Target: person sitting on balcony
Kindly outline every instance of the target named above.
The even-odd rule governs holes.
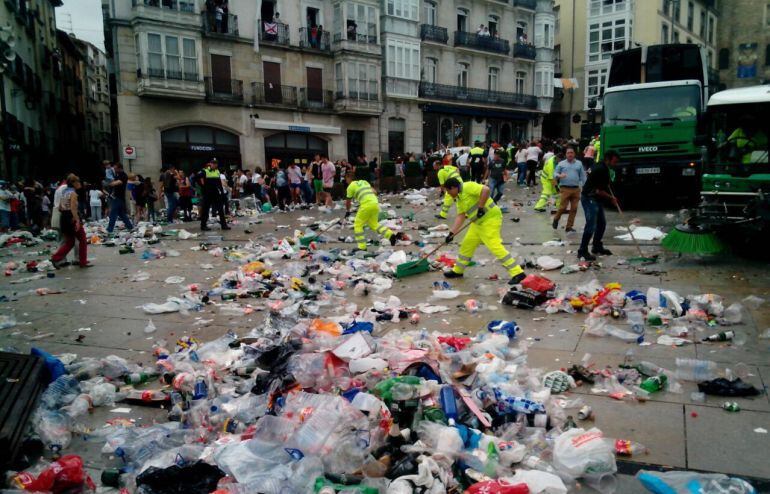
[[[223,6],[219,5],[215,7],[215,15],[214,13],[215,21],[215,31],[218,33],[223,33],[223,23],[224,11]]]
[[[489,27],[483,26],[482,33],[481,31],[480,36],[485,37],[491,37],[491,34],[488,28]]]
[[[348,20],[347,33],[347,39],[350,40],[356,40],[357,36],[357,24],[353,21]]]
[[[480,25],[476,33],[479,36],[483,36],[484,27],[483,23],[482,25]]]
[[[318,39],[319,27],[313,24],[308,31],[308,39],[309,43],[312,48],[318,48]]]

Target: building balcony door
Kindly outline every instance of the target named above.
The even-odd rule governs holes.
[[[265,101],[269,103],[282,103],[281,77],[281,65],[278,63],[265,61],[263,64]]]
[[[211,54],[211,61],[212,87],[214,93],[225,94],[232,94],[232,84],[230,62],[230,57],[221,55]]]

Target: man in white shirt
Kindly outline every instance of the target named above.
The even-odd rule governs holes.
[[[469,150],[467,149],[462,152],[462,153],[457,160],[458,167],[460,171],[462,179],[466,181],[469,177],[467,162],[469,158]]]
[[[527,167],[526,186],[534,186],[536,183],[536,177],[537,167],[540,160],[540,155],[542,154],[542,150],[536,142],[532,141],[530,145],[527,149]]]

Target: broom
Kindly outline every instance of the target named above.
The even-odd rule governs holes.
[[[315,241],[322,235],[332,228],[334,226],[338,224],[339,219],[335,219],[322,230],[317,233],[317,234],[306,237],[300,237],[300,245],[307,247],[311,243]]]
[[[661,242],[662,247],[670,251],[682,254],[695,254],[710,255],[722,253],[726,250],[726,246],[717,236],[714,232],[700,225],[694,224],[690,224],[689,220],[683,224],[678,225],[663,238]]]
[[[608,185],[610,195],[614,199],[614,203],[618,211],[621,218],[626,225],[626,228],[631,238],[634,243],[636,248],[639,255],[638,257],[630,258],[627,260],[630,262],[639,262],[643,264],[649,264],[657,262],[657,255],[652,257],[648,257],[644,256],[640,245],[634,235],[631,229],[629,224],[626,222],[625,217],[613,192],[611,186]]]
[[[395,274],[398,279],[422,273],[429,271],[430,267],[427,259],[433,255],[442,248],[448,244],[442,241],[438,246],[429,252],[423,255],[417,261],[411,261],[397,265]],[[465,230],[473,221],[467,221],[458,231],[455,236]]]

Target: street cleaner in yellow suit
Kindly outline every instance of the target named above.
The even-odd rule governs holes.
[[[538,201],[535,205],[534,210],[538,212],[545,212],[545,209],[552,197],[554,198],[554,208],[558,209],[560,202],[560,195],[554,177],[554,172],[556,164],[557,155],[554,155],[546,161],[540,173],[540,178],[542,189],[541,195]],[[562,151],[559,151],[558,158],[563,159]]]
[[[345,218],[350,217],[352,201],[354,200],[358,203],[359,207],[354,219],[354,237],[357,243],[357,250],[365,251],[367,247],[364,231],[364,227],[367,226],[372,230],[385,237],[394,246],[397,240],[403,236],[400,233],[396,234],[388,228],[379,224],[379,217],[380,209],[377,197],[369,182],[362,180],[354,180],[353,174],[348,174],[345,179],[348,184],[346,195],[346,209]]]
[[[446,192],[445,183],[449,178],[456,178],[462,185],[463,181],[459,169],[452,165],[444,165],[437,173],[438,180],[441,190],[444,194],[440,213],[436,217],[440,219],[446,219],[449,211],[452,205],[456,200]]]
[[[451,243],[456,233],[460,231],[467,217],[471,224],[460,245],[457,262],[451,271],[444,271],[445,277],[450,278],[462,277],[465,270],[471,262],[473,255],[479,244],[483,243],[487,248],[498,260],[508,272],[511,277],[509,284],[514,285],[519,283],[526,277],[523,270],[502,244],[501,232],[502,222],[502,213],[500,209],[490,197],[490,188],[475,182],[460,182],[454,178],[450,178],[445,183],[446,192],[457,201],[457,217],[446,238],[446,243]]]

